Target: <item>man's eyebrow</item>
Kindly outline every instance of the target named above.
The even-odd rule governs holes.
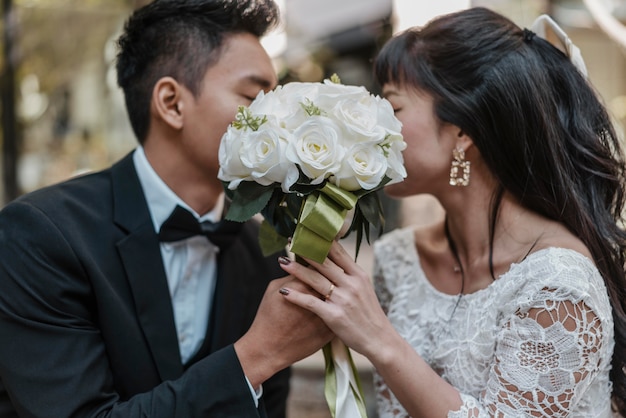
[[[249,75],[244,78],[244,82],[247,82],[258,85],[264,89],[268,89],[273,87],[273,82],[263,77],[258,76],[254,75]]]

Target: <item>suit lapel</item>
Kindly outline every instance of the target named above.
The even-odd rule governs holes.
[[[151,221],[148,207],[135,170],[131,154],[112,167],[114,206],[114,221],[128,234],[116,244],[124,267],[135,303],[136,312],[156,365],[162,380],[174,379],[182,375],[183,369],[181,364],[172,306],[160,251],[159,243]]]

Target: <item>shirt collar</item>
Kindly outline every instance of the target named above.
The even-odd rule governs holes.
[[[138,177],[145,196],[155,230],[158,234],[161,226],[170,215],[176,206],[178,205],[188,210],[197,218],[201,221],[207,220],[216,221],[221,218],[224,205],[224,193],[220,195],[214,208],[207,213],[201,216],[197,213],[169,188],[153,169],[148,160],[142,147],[138,147],[133,154],[133,160]]]

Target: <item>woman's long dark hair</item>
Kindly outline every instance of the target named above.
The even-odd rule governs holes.
[[[614,405],[626,417],[626,301],[625,255],[626,235],[621,223],[626,189],[626,168],[620,142],[605,108],[586,79],[562,52],[544,40],[520,28],[508,19],[486,8],[473,8],[437,18],[421,29],[409,30],[390,40],[382,49],[375,63],[375,73],[380,85],[390,82],[427,92],[434,97],[436,115],[443,122],[454,124],[470,136],[488,166],[499,182],[491,214],[491,238],[503,191],[510,193],[525,207],[563,224],[587,245],[606,284],[612,306],[616,340],[611,375]]]

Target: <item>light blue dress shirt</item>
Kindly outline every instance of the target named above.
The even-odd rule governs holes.
[[[217,255],[220,250],[203,236],[194,236],[180,241],[159,243],[172,303],[181,359],[183,365],[199,350],[205,339],[211,303],[214,294],[217,270]],[[222,194],[215,207],[208,213],[200,216],[169,188],[152,168],[146,157],[142,147],[138,147],[133,154],[133,160],[147,203],[156,233],[178,204],[189,211],[200,221],[210,220],[214,222],[220,220],[225,199]],[[254,399],[258,407],[258,400],[262,394],[262,386],[256,392],[248,382]]]

